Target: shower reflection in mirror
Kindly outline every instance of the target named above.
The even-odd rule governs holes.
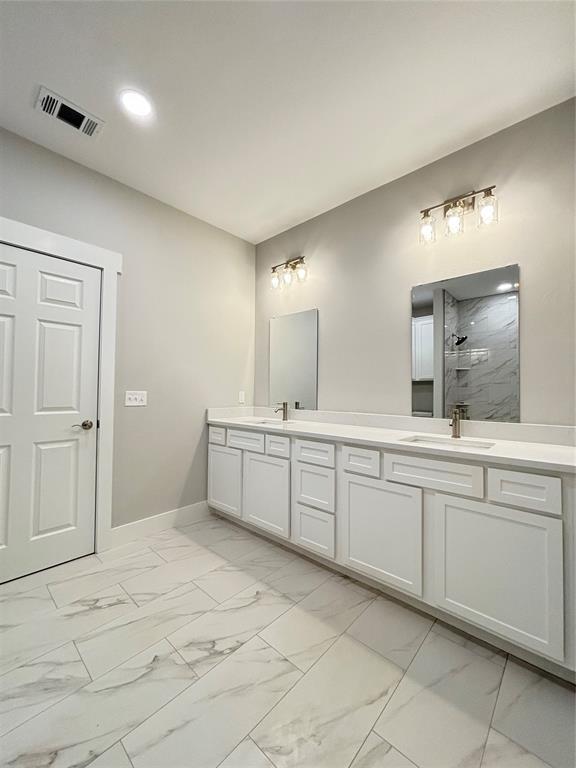
[[[520,422],[519,380],[519,269],[517,264],[501,268],[413,287],[412,295],[412,415],[449,418],[454,407],[459,405],[464,419],[512,422]]]

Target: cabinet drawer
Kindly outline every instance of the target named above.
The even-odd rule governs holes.
[[[314,464],[327,467],[335,467],[335,446],[332,444],[296,439],[294,446],[294,458],[298,461]]]
[[[492,468],[488,468],[488,498],[493,501],[507,505],[545,512],[559,516],[562,515],[561,480],[557,478],[535,474]]]
[[[335,521],[334,516],[295,502],[293,509],[292,517],[293,521],[293,541],[297,544],[321,555],[333,559],[335,555]]]
[[[335,470],[328,468],[321,467],[295,462],[293,471],[294,483],[294,501],[317,508],[326,512],[334,512],[335,506]]]
[[[343,462],[343,467],[345,471],[352,472],[378,478],[380,477],[380,451],[351,446],[344,446],[342,450]]]
[[[477,466],[397,454],[385,454],[384,461],[384,479],[406,484],[443,491],[476,498],[483,498],[484,484],[484,468]]]
[[[290,439],[286,437],[274,435],[265,435],[266,454],[284,458],[290,458]]]
[[[436,602],[441,608],[524,646],[558,660],[563,661],[564,611],[563,588],[563,537],[561,520],[532,512],[509,509],[498,505],[438,494],[436,498],[436,565]]]
[[[220,445],[226,445],[226,429],[223,427],[209,426],[209,443]]]
[[[228,429],[227,445],[230,447],[246,450],[259,453],[264,453],[264,444],[265,446],[264,434],[255,432]]]

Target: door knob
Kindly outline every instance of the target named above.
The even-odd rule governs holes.
[[[89,420],[85,420],[80,424],[75,424],[71,426],[74,427],[79,427],[87,431],[93,428],[93,421]]]

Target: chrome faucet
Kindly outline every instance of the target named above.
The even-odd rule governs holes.
[[[449,425],[452,429],[451,438],[461,438],[461,421],[464,410],[461,406],[455,405],[452,411],[452,419],[449,423]]]
[[[279,408],[274,409],[274,413],[279,413],[277,412],[282,411],[282,421],[287,421],[288,419],[288,403],[289,402],[285,401],[281,403],[279,403]]]

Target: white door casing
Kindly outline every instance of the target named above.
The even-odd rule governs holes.
[[[17,577],[94,551],[100,297],[101,273],[98,269],[4,244],[0,246],[0,436],[0,582]],[[93,421],[93,428],[88,430],[73,426],[85,420]]]

